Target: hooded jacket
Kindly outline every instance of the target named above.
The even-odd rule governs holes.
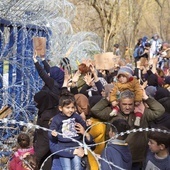
[[[130,150],[127,143],[125,141],[114,139],[116,140],[113,140],[109,141],[106,147],[103,151],[101,157],[102,159],[100,160],[101,164],[101,169],[104,170],[104,169],[111,170],[115,170],[119,169],[117,167],[123,168],[124,169],[131,170],[132,162],[132,158]],[[109,162],[107,162],[103,161],[105,160]]]

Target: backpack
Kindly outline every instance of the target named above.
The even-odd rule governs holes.
[[[137,46],[134,50],[133,57],[134,55],[134,58],[142,56],[140,55],[143,54],[144,50],[144,47],[142,46]]]

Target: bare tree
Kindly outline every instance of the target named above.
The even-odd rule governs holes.
[[[122,2],[119,0],[89,0],[89,4],[93,6],[96,10],[98,14],[101,21],[102,26],[104,34],[103,44],[103,48],[105,52],[108,50],[110,44],[110,40],[114,37],[118,28],[117,27],[119,21],[120,7]]]

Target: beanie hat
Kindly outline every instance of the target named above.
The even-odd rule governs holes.
[[[132,67],[132,65],[130,64],[128,64],[125,66],[120,67],[120,69],[118,71],[117,77],[122,74],[123,75],[125,75],[128,79],[133,76],[133,72],[134,74]]]
[[[58,84],[60,88],[62,87],[64,80],[64,73],[59,67],[55,66],[54,66],[50,68],[50,77],[54,79]]]
[[[152,97],[156,97],[155,96],[157,89],[155,86],[148,86],[148,88],[147,86],[145,90],[147,95]]]

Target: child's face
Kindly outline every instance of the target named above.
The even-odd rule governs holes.
[[[64,107],[59,106],[59,110],[65,115],[68,117],[72,117],[71,116],[75,111],[75,107],[74,103],[70,103],[69,105],[62,106]]]
[[[121,73],[118,77],[118,81],[121,83],[127,83],[128,80],[126,76],[122,74]]]
[[[150,152],[157,153],[161,150],[161,146],[157,144],[157,142],[155,140],[151,139],[149,139],[148,146],[149,144],[149,149],[152,151]]]
[[[113,132],[112,128],[110,128],[109,133],[109,137],[111,138],[115,136],[115,132]]]

